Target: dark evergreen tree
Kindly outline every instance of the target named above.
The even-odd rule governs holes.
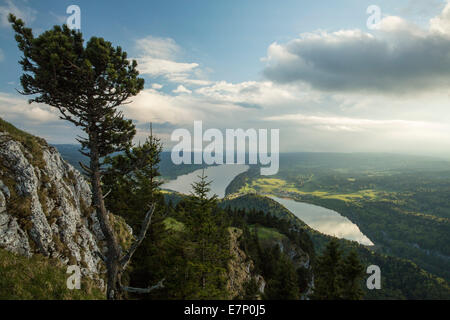
[[[300,291],[298,285],[298,277],[296,271],[292,262],[284,253],[278,252],[276,260],[272,262],[274,264],[275,272],[274,276],[268,281],[267,288],[265,296],[266,299],[275,300],[295,300],[300,298]]]
[[[351,300],[358,300],[363,298],[363,292],[360,286],[364,270],[355,251],[350,251],[346,257],[342,257],[342,253],[339,247],[339,241],[334,237],[327,245],[322,256],[318,257],[315,269],[315,285],[313,298],[319,300],[336,300],[340,299]]]
[[[322,255],[318,257],[315,269],[315,286],[313,296],[314,299],[321,300],[336,300],[341,298],[340,291],[341,275],[340,273],[341,253],[337,239],[333,238],[327,245]]]
[[[343,259],[340,267],[341,279],[341,287],[342,299],[351,300],[358,300],[362,299],[364,293],[361,288],[361,281],[364,274],[364,267],[360,262],[357,254],[355,250],[351,250],[347,256]]]
[[[227,227],[222,222],[220,216],[221,212],[217,207],[217,195],[209,197],[210,185],[203,171],[202,176],[198,176],[200,180],[192,185],[193,189],[192,195],[187,203],[185,211],[185,223],[187,232],[188,252],[187,280],[190,285],[190,289],[189,298],[198,299],[218,299],[227,297],[226,286],[226,273],[227,263],[229,259],[229,239]]]
[[[109,193],[105,199],[105,204],[110,211],[124,217],[129,225],[136,230],[138,229],[142,220],[142,204],[152,203],[155,201],[161,201],[161,196],[158,188],[163,182],[157,178],[160,176],[158,169],[162,147],[160,140],[153,136],[152,130],[150,128],[150,135],[143,143],[128,149],[121,153],[111,157],[106,157],[104,162],[107,166],[102,180],[104,189]]]

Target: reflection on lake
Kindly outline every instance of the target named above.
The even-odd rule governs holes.
[[[359,242],[365,245],[374,245],[359,229],[355,224],[335,211],[322,207],[292,200],[280,198],[273,196],[271,198],[283,205],[295,215],[309,226],[314,229],[325,234]],[[209,167],[204,170],[208,181],[212,181],[210,186],[211,190],[209,196],[215,194],[220,198],[224,198],[226,188],[236,176],[248,170],[249,166],[241,164],[222,165]],[[179,176],[177,178],[162,185],[162,188],[171,190],[186,194],[190,194],[192,190],[192,183],[199,181],[199,177],[202,173],[202,169],[200,169],[188,174]]]
[[[207,177],[207,181],[212,181],[210,186],[211,190],[209,196],[215,194],[220,198],[224,198],[226,188],[236,176],[248,170],[249,166],[241,164],[226,164],[222,165],[209,167],[205,169],[205,174]],[[199,181],[199,177],[202,173],[202,169],[200,169],[188,174],[179,176],[177,178],[162,185],[162,188],[171,190],[186,194],[190,194],[192,190],[192,183]]]
[[[353,223],[348,219],[342,216],[335,211],[322,207],[289,199],[285,199],[272,196],[271,198],[284,206],[296,216],[303,221],[309,226],[314,229],[325,234],[337,237],[356,241],[364,245],[374,245],[359,229],[358,226]]]

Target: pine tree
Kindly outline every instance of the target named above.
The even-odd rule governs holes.
[[[126,103],[130,97],[137,95],[144,88],[144,79],[138,77],[137,62],[127,60],[127,53],[102,38],[92,37],[85,45],[81,32],[69,29],[66,25],[56,26],[37,37],[33,35],[32,29],[26,28],[23,21],[10,14],[9,19],[16,34],[15,38],[23,55],[20,63],[24,72],[21,78],[22,94],[34,96],[29,102],[44,103],[59,110],[60,118],[73,124],[84,132],[84,136],[77,139],[82,145],[81,153],[88,157],[90,161],[89,166],[81,165],[90,178],[93,193],[92,198],[108,250],[106,258],[101,255],[107,267],[107,299],[120,298],[122,290],[127,289],[120,284],[121,275],[135,251],[145,236],[153,213],[154,205],[146,214],[140,235],[127,253],[123,255],[109,218],[109,214],[105,206],[101,179],[103,174],[102,159],[112,153],[125,151],[130,148],[136,130],[131,120],[126,120],[118,108]]]
[[[327,245],[322,255],[317,260],[315,271],[315,286],[313,296],[314,299],[321,300],[335,300],[340,299],[340,286],[341,282],[340,278],[341,274],[340,273],[341,253],[337,239],[333,238]]]
[[[127,223],[131,225],[133,229],[138,229],[139,225],[142,220],[142,204],[157,201],[160,196],[158,188],[162,183],[158,178],[160,175],[158,167],[162,150],[162,145],[159,139],[153,136],[153,133],[150,127],[150,134],[142,145],[140,144],[124,151],[124,152],[111,157],[106,157],[104,162],[107,166],[102,180],[104,189],[107,190],[108,194],[105,200],[105,204],[110,211],[122,216],[126,219]]]
[[[275,274],[272,279],[268,282],[267,287],[266,294],[266,298],[272,300],[294,300],[299,299],[300,295],[300,291],[298,285],[298,277],[292,261],[284,254],[279,251],[277,259],[273,262],[275,269]]]
[[[327,245],[322,255],[317,260],[315,267],[315,286],[313,295],[313,299],[322,300],[336,300],[340,299],[351,300],[358,300],[363,298],[363,292],[360,285],[364,270],[355,251],[351,250],[345,258],[342,253],[339,247],[339,243],[337,239],[333,238]]]
[[[340,272],[342,276],[341,281],[341,285],[342,299],[349,300],[360,300],[363,296],[363,292],[361,288],[361,280],[364,274],[364,268],[360,262],[357,254],[355,250],[351,250],[347,256],[343,260],[340,266]]]
[[[157,179],[160,175],[158,168],[162,146],[160,140],[153,136],[152,129],[150,125],[150,133],[145,142],[112,157],[106,157],[105,162],[108,166],[103,179],[105,190],[108,190],[108,195],[105,200],[106,207],[112,212],[125,218],[126,222],[135,230],[139,230],[139,225],[142,218],[142,203],[153,203],[157,204],[147,235],[141,245],[132,261],[132,268],[128,275],[131,286],[144,287],[162,278],[167,278],[166,269],[162,267],[167,251],[163,244],[167,237],[164,221],[167,208],[162,195],[158,189],[162,182]],[[164,295],[164,289],[152,293],[152,297]]]
[[[189,250],[187,272],[188,275],[187,280],[190,285],[190,289],[189,298],[198,299],[213,299],[226,298],[225,280],[227,262],[229,258],[229,249],[227,228],[221,223],[219,213],[217,206],[217,195],[209,196],[211,182],[207,182],[206,177],[203,170],[202,176],[198,176],[200,180],[192,185],[193,191],[190,200],[188,201],[185,213],[185,223],[188,234],[187,235],[188,245]]]

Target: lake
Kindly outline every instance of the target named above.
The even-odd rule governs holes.
[[[212,181],[210,186],[211,190],[209,196],[216,194],[219,198],[224,198],[226,188],[236,176],[248,170],[250,166],[242,164],[226,164],[224,165],[212,166],[205,169],[205,174],[207,177],[207,181]],[[162,185],[162,188],[168,189],[185,194],[190,194],[192,190],[192,183],[199,181],[199,177],[202,173],[202,169],[200,169],[188,174],[179,176],[177,178]]]
[[[284,206],[300,219],[312,228],[322,233],[344,239],[353,240],[365,245],[374,245],[359,229],[358,226],[353,223],[348,219],[340,215],[338,212],[322,207],[292,200],[271,196],[271,198]],[[220,198],[224,198],[226,188],[236,176],[248,170],[249,166],[241,164],[236,164],[232,165],[222,165],[209,167],[204,170],[208,181],[212,181],[210,186],[211,190],[209,196],[215,194]],[[201,169],[188,174],[179,176],[175,179],[163,184],[162,188],[171,190],[186,194],[190,194],[192,190],[192,183],[198,181],[202,173]]]
[[[373,245],[373,243],[360,231],[358,226],[345,217],[341,216],[338,212],[319,206],[293,200],[271,196],[271,198],[284,206],[295,215],[309,226],[314,229],[322,233],[344,239],[356,241],[364,245]]]

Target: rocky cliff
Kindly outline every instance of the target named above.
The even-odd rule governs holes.
[[[229,228],[230,240],[230,255],[231,257],[228,266],[228,274],[227,289],[230,295],[230,298],[241,297],[245,295],[245,285],[254,280],[257,284],[259,293],[263,295],[266,282],[262,276],[254,273],[254,262],[248,258],[244,251],[240,247],[240,242],[239,240],[242,234],[242,230],[235,228]]]
[[[12,252],[30,257],[35,254],[39,254],[60,260],[63,264],[80,266],[82,274],[97,277],[104,268],[101,260],[96,253],[105,251],[102,241],[103,237],[95,212],[91,206],[91,193],[89,185],[83,176],[62,158],[55,148],[50,146],[42,139],[30,135],[17,129],[2,120],[0,126],[0,247]],[[117,216],[114,223],[126,226]]]

